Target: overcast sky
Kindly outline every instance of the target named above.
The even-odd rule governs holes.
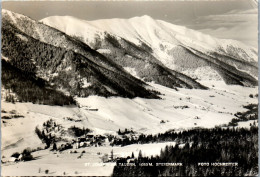
[[[2,8],[26,15],[36,20],[55,15],[65,15],[74,16],[82,19],[89,20],[117,18],[129,18],[137,16],[148,15],[156,19],[162,20],[179,25],[181,25],[221,38],[232,39],[239,40],[252,46],[257,47],[257,26],[258,21],[257,16],[258,12],[255,0],[239,0],[203,1],[197,0],[189,1],[184,1],[104,1],[26,1],[8,1],[2,2]]]

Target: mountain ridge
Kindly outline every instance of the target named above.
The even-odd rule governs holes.
[[[185,60],[190,60],[192,57],[192,62],[201,63],[204,65],[210,66],[217,62],[225,65],[212,68],[219,73],[225,72],[221,75],[229,74],[224,68],[229,67],[234,70],[233,74],[239,73],[235,79],[239,81],[233,83],[236,84],[248,86],[253,85],[257,85],[257,75],[258,71],[257,62],[257,51],[254,49],[245,45],[238,41],[219,39],[204,34],[184,27],[171,24],[158,20],[153,20],[150,16],[136,17],[129,19],[110,19],[90,21],[83,20],[68,16],[53,16],[41,20],[41,22],[56,28],[70,35],[77,36],[84,42],[97,50],[102,50],[108,48],[107,46],[95,46],[104,40],[104,33],[107,33],[115,38],[119,41],[120,37],[129,41],[140,47],[145,46],[152,49],[152,52],[147,50],[152,56],[165,66],[178,72],[183,72],[183,69],[192,69],[196,70],[199,64],[193,64],[192,68],[190,68]],[[212,60],[207,60],[205,65],[205,58],[197,55],[195,51],[199,51]],[[178,65],[181,58],[184,58],[182,64]],[[228,81],[227,80],[222,77],[223,81]],[[230,80],[235,77],[231,77],[227,79]],[[189,38],[184,35],[192,36]],[[87,33],[83,33],[83,31],[88,31]],[[195,77],[201,77],[199,74]],[[228,85],[233,82],[227,82]],[[205,44],[209,42],[209,46]],[[107,56],[107,52],[103,55]],[[191,77],[193,75],[187,75]],[[249,81],[243,81],[249,79]],[[245,82],[249,82],[246,85]]]
[[[61,34],[60,38],[68,38],[71,46],[71,48],[61,47],[50,44],[51,40],[47,43],[40,40],[40,36],[36,35],[33,30],[27,30],[22,25],[27,26],[29,22],[37,28],[37,23],[33,23],[29,18],[24,20],[25,16],[21,16],[21,19],[14,19],[21,24],[13,23],[10,18],[15,18],[9,16],[11,12],[3,14],[2,27],[2,53],[3,59],[14,67],[28,73],[36,74],[39,78],[43,79],[50,84],[55,86],[59,90],[72,96],[83,96],[83,97],[91,95],[110,96],[119,96],[132,98],[137,96],[149,98],[159,98],[156,93],[146,88],[146,84],[127,73],[119,66],[113,63],[107,66],[108,58],[105,64],[92,60],[101,57],[106,58],[90,48],[85,44],[82,43],[83,48],[86,45],[85,50],[82,50],[83,55],[71,49],[80,49],[76,44],[82,44],[69,37],[53,28],[53,32],[57,35]],[[44,26],[47,30],[47,34],[52,32],[51,27]],[[42,33],[43,37],[47,38],[46,33]],[[66,40],[60,42],[64,44]],[[93,57],[90,60],[88,56]]]
[[[26,16],[2,9],[2,58],[5,62],[1,65],[7,67],[4,74],[4,87],[16,91],[20,100],[30,100],[34,102],[52,104],[70,104],[74,102],[70,99],[74,96],[85,97],[92,95],[97,95],[106,97],[111,96],[118,96],[132,98],[136,97],[153,98],[159,98],[158,94],[148,83],[152,83],[158,84],[177,90],[177,88],[202,89],[208,89],[200,82],[204,79],[222,79],[228,84],[240,85],[249,87],[258,85],[257,78],[258,68],[256,65],[256,61],[249,57],[252,53],[248,54],[246,50],[236,48],[237,43],[226,48],[222,48],[214,50],[202,49],[200,45],[194,47],[193,44],[198,44],[192,40],[201,35],[194,34],[195,38],[185,38],[182,42],[180,34],[178,38],[173,38],[172,31],[157,26],[162,22],[155,20],[148,16],[139,17],[135,17],[126,21],[134,21],[141,18],[144,21],[148,21],[152,28],[137,33],[142,26],[128,25],[125,20],[120,20],[125,26],[117,26],[119,30],[123,31],[127,28],[132,33],[132,26],[137,30],[133,32],[139,35],[134,39],[128,37],[124,38],[120,34],[114,34],[87,24],[83,21],[72,17],[55,17],[56,20],[50,20],[38,22]],[[23,97],[23,94],[31,93],[30,86],[38,90],[36,91],[41,94],[40,100]],[[14,78],[11,71],[16,69],[21,73],[22,77],[20,77],[22,84],[18,85],[13,83],[18,81],[14,79],[9,80],[8,78]],[[56,101],[47,96],[46,93],[53,94],[56,100],[60,94],[66,101]],[[190,30],[182,31],[183,27],[178,27],[179,33],[184,33]],[[25,76],[31,73],[33,77],[28,77],[28,81],[25,80]],[[209,72],[208,77],[201,77],[201,75]],[[231,53],[239,51],[241,52],[233,55]],[[210,36],[207,36],[207,41],[211,40]],[[23,83],[26,87],[23,91],[22,85]],[[64,22],[67,18],[72,18],[68,21]],[[42,90],[39,86],[39,84],[43,86]],[[224,52],[230,50],[229,54]]]

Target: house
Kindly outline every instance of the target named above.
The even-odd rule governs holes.
[[[23,156],[22,155],[21,153],[17,159],[19,161],[21,161]]]
[[[78,141],[79,143],[87,141],[87,139],[85,138],[78,138]]]
[[[9,162],[13,162],[17,161],[17,158],[13,157],[10,157],[8,161]]]
[[[95,136],[92,134],[88,134],[87,133],[86,138],[93,138]]]

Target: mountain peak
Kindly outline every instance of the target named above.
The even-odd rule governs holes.
[[[17,13],[6,9],[2,9],[2,18],[10,18],[12,22],[12,23],[16,23],[17,21],[17,19],[22,18],[26,19],[27,20],[33,21],[35,20],[31,19],[28,17],[22,14]]]
[[[152,17],[148,15],[144,15],[139,18],[149,19],[152,19]]]
[[[11,11],[6,9],[2,9],[2,13],[4,13],[11,12]]]
[[[6,15],[10,15],[15,14],[11,11],[6,9],[2,9],[2,16]]]
[[[91,95],[110,96],[119,96],[131,98],[135,97],[158,98],[157,94],[145,88],[146,84],[133,76],[113,61],[89,47],[78,39],[71,37],[60,31],[44,24],[35,21],[27,17],[25,18],[21,15],[7,11],[3,11],[8,13],[3,16],[2,34],[3,38],[2,54],[11,61],[10,64],[14,69],[12,70],[18,69],[22,72],[27,72],[35,74],[38,78],[43,80],[48,86],[53,84],[56,86],[51,89],[61,88],[66,95],[83,97]],[[7,73],[12,71],[6,70]]]
[[[17,14],[19,13],[16,13],[12,11],[6,9],[2,9],[2,14],[6,14],[10,15],[13,14],[11,15]],[[20,15],[21,14],[19,14],[19,15]]]
[[[142,15],[144,16],[139,16],[131,18],[130,20],[143,20],[147,21],[154,20],[151,16],[147,15]]]

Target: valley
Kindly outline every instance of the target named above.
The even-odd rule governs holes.
[[[188,175],[213,173],[210,169],[198,171],[196,163],[214,153],[211,161],[242,163],[241,169],[235,171],[229,168],[224,172],[229,175],[238,174],[256,175],[256,130],[258,126],[258,72],[257,49],[234,40],[226,39],[219,39],[185,27],[154,19],[147,15],[128,19],[106,19],[87,21],[69,16],[51,16],[38,21],[32,19],[27,16],[3,9],[2,14],[2,45],[1,62],[2,66],[1,111],[1,148],[2,176],[9,176],[86,176],[118,176],[139,173],[144,175],[149,173],[144,167],[117,168],[120,162],[127,164],[143,162],[149,163],[154,161],[179,163],[181,158],[186,157],[183,161],[192,165],[184,169],[165,167],[154,169],[167,175],[182,174]],[[238,155],[230,152],[232,147],[237,147]],[[217,174],[223,174],[216,169]]]
[[[252,103],[257,103],[257,99],[249,97],[249,93],[253,95],[257,94],[257,88],[245,88],[241,86],[227,86],[224,82],[218,81],[208,81],[203,83],[211,89],[207,90],[178,89],[178,91],[159,85],[150,83],[151,87],[164,94],[160,100],[139,98],[132,99],[115,97],[107,98],[96,96],[91,96],[87,98],[76,98],[77,101],[80,106],[54,106],[40,105],[29,103],[17,103],[13,104],[2,101],[2,108],[7,112],[14,110],[25,117],[21,118],[9,119],[2,119],[2,132],[5,136],[2,137],[2,153],[6,158],[1,159],[8,161],[9,157],[15,152],[21,152],[28,147],[32,149],[40,148],[44,149],[44,145],[34,132],[36,126],[40,126],[48,120],[52,119],[66,128],[74,126],[83,128],[83,127],[91,129],[94,135],[112,135],[117,136],[117,130],[132,129],[139,134],[152,134],[163,133],[169,130],[181,131],[195,128],[196,127],[211,128],[227,125],[233,119],[236,112],[246,110],[243,106]],[[69,149],[61,152],[51,152],[49,149],[37,151],[32,153],[35,160],[27,162],[17,162],[19,163],[8,162],[3,165],[2,175],[13,175],[17,172],[22,175],[40,175],[45,173],[44,170],[48,169],[51,175],[61,175],[65,172],[66,175],[94,175],[99,168],[103,171],[102,175],[108,176],[112,173],[114,162],[107,163],[103,166],[85,166],[84,163],[102,163],[101,157],[105,154],[109,154],[113,150],[116,157],[123,157],[130,156],[133,151],[136,157],[140,149],[146,156],[159,154],[161,148],[165,147],[166,144],[174,144],[174,141],[162,143],[136,144],[124,146],[116,146],[112,147],[107,140],[99,147],[94,146]],[[254,120],[239,123],[238,127],[250,128],[249,124],[253,124]],[[86,152],[81,159],[76,159],[82,151]],[[77,151],[78,153],[67,154],[71,151]],[[66,168],[66,165],[71,167],[73,160],[73,168]],[[14,167],[19,171],[11,171]],[[33,169],[28,173],[28,168]],[[53,165],[60,161],[59,165]],[[94,111],[90,109],[98,109]],[[69,121],[67,117],[71,118]]]

